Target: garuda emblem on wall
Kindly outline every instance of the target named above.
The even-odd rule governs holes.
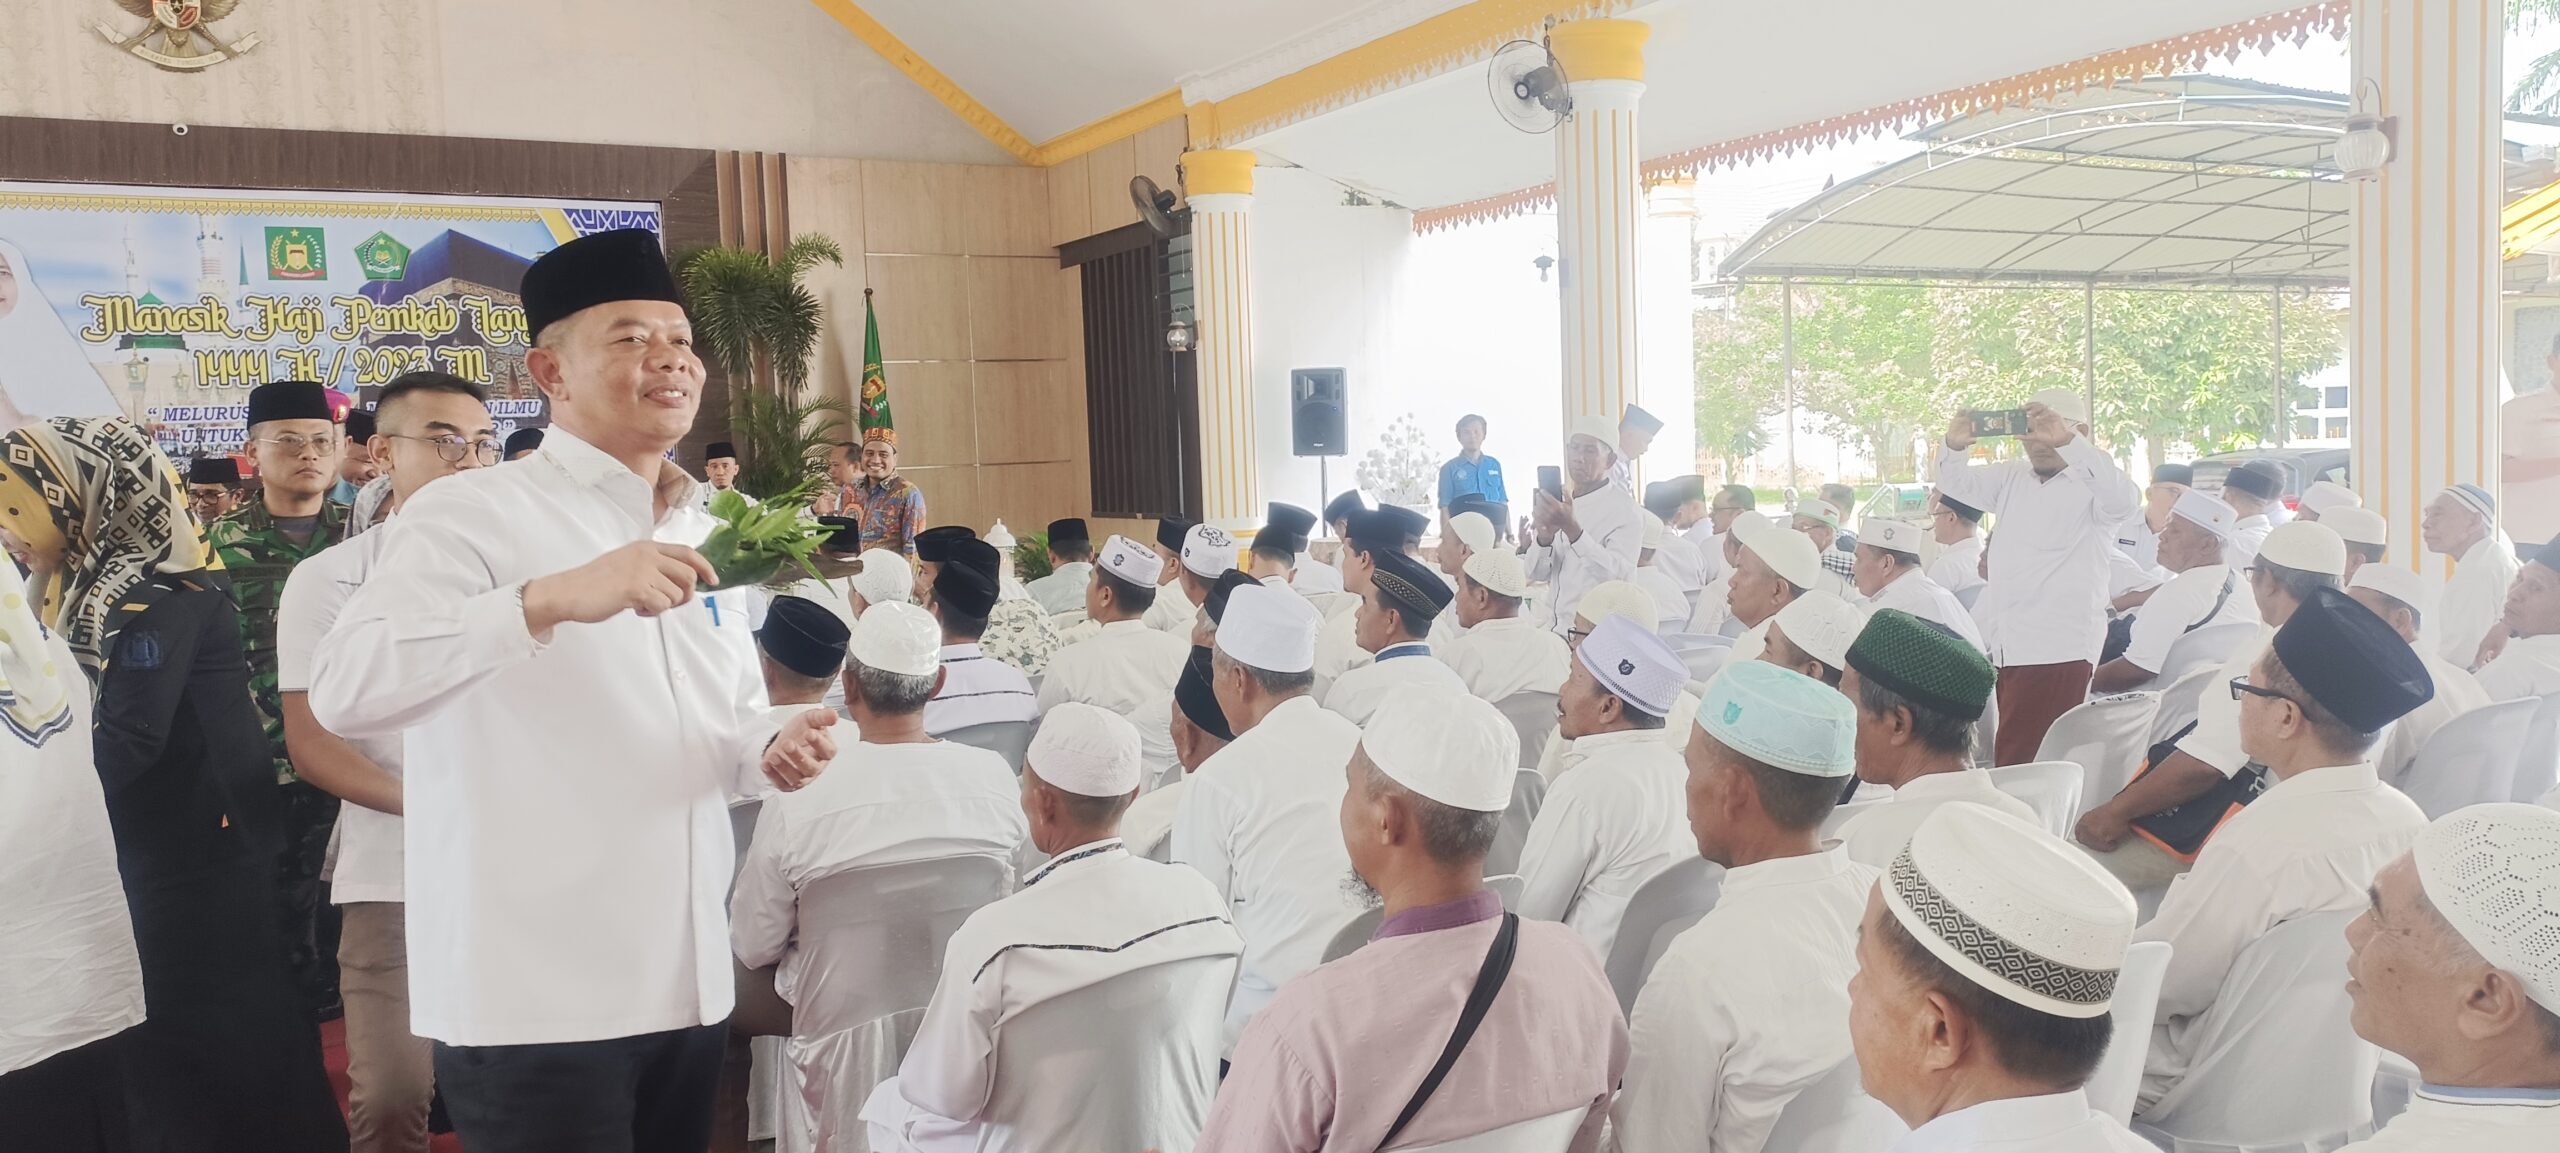
[[[254,49],[260,42],[257,34],[249,33],[227,42],[213,35],[208,26],[230,17],[242,0],[115,0],[116,5],[134,16],[150,21],[128,36],[102,21],[95,25],[96,31],[112,44],[162,68],[177,71],[198,71]]]

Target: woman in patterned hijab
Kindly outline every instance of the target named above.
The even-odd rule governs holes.
[[[118,631],[153,604],[168,585],[152,578],[206,570],[209,561],[186,509],[184,488],[174,467],[147,435],[120,417],[78,417],[41,420],[0,437],[0,523],[27,552],[20,559],[43,578],[40,619],[62,632],[93,681],[102,673]]]

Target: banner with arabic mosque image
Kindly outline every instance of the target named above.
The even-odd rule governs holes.
[[[440,370],[486,385],[500,433],[548,424],[547,404],[524,370],[525,326],[517,290],[531,260],[568,239],[617,227],[661,228],[656,204],[317,192],[206,190],[0,181],[0,422],[63,415],[126,415],[150,430],[179,459],[238,451],[247,391],[271,380],[317,380],[368,405],[383,384],[410,370]]]

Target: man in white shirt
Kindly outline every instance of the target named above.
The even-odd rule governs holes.
[[[1186,636],[1192,631],[1201,604],[1220,576],[1234,568],[1238,549],[1232,536],[1212,525],[1184,525],[1181,538],[1165,562],[1168,578],[1159,586],[1156,598],[1145,617],[1148,626],[1175,636]],[[1186,524],[1178,520],[1167,520],[1165,525]]]
[[[1250,538],[1246,572],[1257,580],[1272,587],[1291,590],[1293,576],[1309,541],[1309,534],[1317,523],[1315,514],[1305,509],[1273,501],[1267,507],[1264,525]]]
[[[2500,625],[2510,636],[2502,651],[2478,671],[2477,680],[2493,701],[2560,694],[2560,543],[2545,545],[2535,552],[2533,562],[2522,566],[2505,595]],[[2447,586],[2447,596],[2454,594],[2457,582]]]
[[[2236,518],[2225,545],[2225,563],[2236,569],[2245,569],[2252,564],[2263,541],[2274,526],[2268,511],[2279,504],[2286,483],[2281,468],[2269,461],[2251,460],[2234,467],[2227,473],[2220,498],[2235,510]]]
[[[2156,570],[2163,566],[2157,554],[2159,535],[2165,528],[2175,504],[2182,495],[2192,490],[2193,478],[2191,465],[2167,461],[2153,469],[2150,482],[2144,489],[2144,502],[2139,516],[2127,522],[2121,531],[2131,538],[2126,559],[2137,569]],[[2135,592],[2131,603],[2139,604],[2144,592]],[[2124,537],[2119,537],[2120,549],[2129,544]],[[2131,607],[2120,599],[2116,607]]]
[[[2408,569],[2382,565],[2366,565],[2349,582],[2348,595],[2383,620],[2415,649],[2426,668],[2435,693],[2428,701],[2394,722],[2375,752],[2374,759],[2383,782],[2401,788],[2427,739],[2453,717],[2493,702],[2473,675],[2453,666],[2420,646],[2426,596],[2421,579]],[[2341,514],[2364,511],[2350,508],[2320,519],[2323,525],[2334,525]]]
[[[2544,1153],[2560,1146],[2560,908],[2542,896],[2560,888],[2560,812],[2527,804],[2497,803],[2468,807],[2439,818],[2420,835],[2412,852],[2388,864],[2375,879],[2367,912],[2348,927],[2351,1019],[2360,1036],[2415,1063],[2421,1079],[2408,1108],[2369,1140],[2347,1146],[2347,1153]]]
[[[1637,495],[1635,476],[1638,465],[1664,426],[1661,419],[1640,406],[1629,403],[1622,411],[1614,444],[1614,459],[1609,469],[1608,478],[1613,485],[1626,493],[1631,499]]]
[[[1436,684],[1463,691],[1466,687],[1456,672],[1435,657],[1425,638],[1433,621],[1454,596],[1445,582],[1419,561],[1397,552],[1376,552],[1373,557],[1360,608],[1354,613],[1358,646],[1375,654],[1371,663],[1347,671],[1337,678],[1323,700],[1326,707],[1358,725],[1365,725],[1385,697],[1396,687],[1417,683]]]
[[[1476,553],[1500,550],[1500,545],[1492,516],[1500,512],[1488,503],[1470,498],[1458,501],[1431,559],[1438,574],[1443,577],[1454,592],[1462,587],[1461,579],[1466,562]],[[1429,638],[1437,650],[1464,635],[1467,630],[1454,601],[1435,619]]]
[[[1710,545],[1716,558],[1717,572],[1701,590],[1683,631],[1695,635],[1720,635],[1737,639],[1746,629],[1732,614],[1731,589],[1742,555],[1741,536],[1731,530],[1710,537]],[[1758,512],[1743,511],[1732,521],[1739,526],[1746,520],[1768,523]]]
[[[1531,579],[1549,583],[1557,632],[1568,628],[1581,597],[1600,583],[1633,578],[1641,545],[1641,525],[1632,492],[1610,480],[1616,459],[1613,431],[1604,417],[1576,420],[1564,446],[1565,501],[1541,490],[1534,497],[1531,538],[1525,549]]]
[[[1995,1150],[2042,1153],[2153,1153],[2151,1145],[2091,1106],[2083,1089],[2106,1055],[2112,1038],[2111,1002],[2136,918],[2136,903],[2120,883],[2033,824],[1978,806],[1950,804],[1925,821],[1868,900],[1857,943],[1857,976],[1849,983],[1850,1031],[1864,1088],[1912,1128],[1891,1153],[1966,1153]]]
[[[1978,650],[1934,623],[1888,608],[1871,616],[1846,655],[1848,667],[1839,688],[1857,707],[1857,774],[1861,781],[1892,789],[1890,800],[1865,807],[1842,825],[1837,835],[1852,860],[1881,869],[1891,864],[1926,818],[1939,807],[1960,802],[1996,808],[2033,824],[2040,820],[2030,806],[1996,788],[1987,772],[1972,765],[1973,733],[1996,685],[1996,672]]]
[[[1847,599],[1858,595],[1854,586],[1855,552],[1845,552],[1837,548],[1843,519],[1842,509],[1826,500],[1807,498],[1794,507],[1790,528],[1806,535],[1815,545],[1823,573],[1813,588]]]
[[[1647,533],[1648,547],[1654,554],[1650,563],[1667,575],[1682,594],[1680,620],[1688,616],[1688,600],[1710,579],[1704,549],[1684,532],[1706,518],[1706,502],[1703,478],[1693,474],[1647,485],[1644,510],[1660,520],[1665,531],[1658,536]]]
[[[1339,571],[1344,591],[1365,605],[1376,557],[1404,551],[1408,521],[1391,510],[1364,510],[1351,510],[1344,522]],[[1321,701],[1328,700],[1337,681],[1351,671],[1368,666],[1374,659],[1376,651],[1361,642],[1358,609],[1350,613],[1327,613],[1316,646],[1314,696]]]
[[[1005,760],[994,752],[930,738],[923,729],[923,710],[940,679],[941,630],[923,609],[895,604],[872,607],[852,631],[844,675],[860,741],[843,746],[826,773],[808,788],[766,799],[730,900],[736,960],[750,970],[771,970],[775,993],[797,1007],[815,990],[813,940],[800,931],[801,904],[811,888],[852,869],[973,855],[1010,864],[1029,834],[1017,780]],[[859,1130],[857,1112],[874,1087],[850,1030],[792,1037],[786,1048],[815,1127],[815,1148],[834,1151]]]
[[[277,611],[278,681],[287,747],[303,780],[341,799],[330,899],[340,905],[343,919],[338,953],[345,1013],[349,1080],[348,1119],[351,1147],[359,1153],[424,1152],[428,1139],[428,1112],[433,1093],[432,1049],[410,1030],[403,897],[401,739],[390,737],[350,740],[334,735],[314,721],[308,699],[314,655],[355,590],[369,578],[390,534],[388,530],[356,535],[307,559],[285,581]],[[394,380],[377,399],[374,460],[391,481],[390,515],[431,481],[496,463],[501,447],[481,387],[441,373],[411,373]]]
[[[2385,560],[2388,544],[2388,523],[2379,513],[2357,506],[2332,507],[2324,516],[2312,518],[2336,531],[2346,543],[2348,550],[2348,565],[2345,575],[2350,582],[2363,565]]]
[[[1323,597],[1330,593],[1356,592],[1342,566],[1315,559],[1302,542],[1294,566],[1291,587],[1323,606]],[[1372,510],[1366,496],[1355,487],[1336,494],[1325,506],[1322,516],[1323,525],[1336,539],[1347,541],[1351,520]]]
[[[1895,609],[1948,628],[1979,650],[1986,647],[1971,615],[1953,593],[1932,579],[1920,562],[1928,531],[1909,522],[1871,517],[1861,522],[1854,563],[1856,590],[1868,610]]]
[[[1836,687],[1840,686],[1848,652],[1864,625],[1866,616],[1860,609],[1827,592],[1815,590],[1795,599],[1773,616],[1764,629],[1764,644],[1753,659],[1775,664]]]
[[[778,719],[786,719],[798,711],[823,705],[828,683],[841,678],[850,630],[837,612],[803,596],[776,596],[755,636],[766,697]],[[855,734],[839,729],[839,735],[850,738]]]
[[[954,541],[947,559],[939,565],[924,606],[938,622],[942,639],[940,663],[944,678],[924,710],[925,731],[936,738],[975,725],[1032,721],[1040,711],[1032,684],[1018,669],[986,655],[982,643],[990,615],[999,599],[996,549],[981,540]]]
[[[1142,793],[1121,820],[1121,830],[1130,850],[1154,859],[1167,859],[1171,834],[1189,783],[1189,776],[1236,739],[1216,698],[1212,680],[1213,654],[1210,649],[1195,647],[1174,690],[1168,720],[1168,741],[1173,759],[1185,775]]]
[[[1557,692],[1569,670],[1569,648],[1564,639],[1521,616],[1528,580],[1517,554],[1497,550],[1474,553],[1465,562],[1454,604],[1465,633],[1433,647],[1434,654],[1456,672],[1471,694],[1496,704],[1518,692]]]
[[[1962,594],[1965,590],[1987,584],[1979,568],[1985,543],[1980,530],[1983,511],[1932,490],[1931,535],[1939,547],[1938,556],[1927,565],[1926,575],[1953,594]]]
[[[2186,876],[2170,888],[2156,914],[2136,935],[2138,940],[2168,942],[2174,949],[2163,983],[2136,1116],[2155,1110],[2178,1085],[2196,1056],[2197,1032],[2242,951],[2277,923],[2302,914],[2361,907],[2376,872],[2408,848],[2426,821],[2415,803],[2380,781],[2367,756],[2383,728],[2427,699],[2431,692],[2423,663],[2390,626],[2334,588],[2320,588],[2290,615],[2244,681],[2232,681],[2229,693],[2242,697],[2241,739],[2248,758],[2267,765],[2273,782],[2264,793],[2222,822]],[[2282,526],[2320,530],[2317,523]]]
[[[1151,549],[1115,534],[1106,542],[1091,572],[1084,608],[1100,630],[1088,638],[1067,645],[1053,655],[1037,695],[1041,712],[1069,700],[1098,705],[1126,717],[1151,698],[1170,692],[1190,647],[1184,638],[1147,628],[1142,618],[1156,594],[1161,561]]]
[[[1120,818],[1140,790],[1138,735],[1125,719],[1100,708],[1068,702],[1047,713],[1024,758],[1020,799],[1033,845],[1049,860],[1015,893],[972,912],[946,943],[936,989],[897,1075],[875,1087],[863,1111],[873,1152],[964,1153],[1099,1148],[1102,1140],[1134,1141],[1146,1148],[1188,1148],[1196,1138],[1217,1085],[1217,1035],[1241,944],[1217,892],[1194,871],[1133,856],[1119,834]],[[1044,1054],[1010,1054],[1009,1023],[1049,1002],[1154,966],[1222,958],[1218,979],[1185,986],[1189,999],[1144,1010],[1172,1027],[1137,1051],[1102,1045],[1076,1053],[1116,1084],[1140,1080],[1125,1098],[1153,1105],[1143,1132],[1123,1131],[1124,1116],[1095,1117],[1094,1103],[997,1083],[1004,1073],[1036,1074]]]
[[[2109,562],[2116,527],[2137,513],[2139,495],[2111,457],[2088,441],[2086,400],[2073,389],[2049,389],[2036,393],[2025,407],[2031,426],[2019,439],[2026,456],[1978,468],[1966,465],[1974,439],[1968,414],[1959,413],[1948,426],[1938,464],[1938,486],[1945,496],[2000,517],[1990,579],[1973,607],[1994,663],[2000,669],[1995,764],[2032,761],[2046,731],[2061,714],[2083,702],[2104,638]]]
[[[1081,518],[1066,518],[1053,521],[1047,526],[1047,548],[1053,571],[1027,583],[1027,589],[1043,610],[1053,617],[1084,608],[1093,564],[1093,547],[1087,522]]]
[[[1318,965],[1333,934],[1357,911],[1340,882],[1350,863],[1342,842],[1339,812],[1346,781],[1341,769],[1359,740],[1359,728],[1309,698],[1318,614],[1303,598],[1282,589],[1243,587],[1233,592],[1217,631],[1212,680],[1221,709],[1237,736],[1190,777],[1173,831],[1172,859],[1199,869],[1225,898],[1245,943],[1244,963],[1227,1017],[1225,1037],[1228,1048],[1282,983]]]
[[[1682,661],[1659,637],[1628,618],[1613,616],[1602,621],[1575,651],[1573,670],[1559,693],[1559,734],[1567,740],[1566,767],[1547,794],[1529,831],[1518,862],[1523,884],[1516,910],[1523,917],[1564,922],[1588,941],[1597,957],[1609,957],[1627,903],[1644,883],[1695,852],[1695,843],[1679,816],[1684,773],[1678,754],[1662,737],[1666,719],[1688,677]]]
[[[2520,566],[2513,547],[2497,527],[2496,503],[2483,489],[2466,483],[2453,485],[2434,496],[2423,511],[2420,527],[2421,539],[2427,551],[2456,558],[2456,566],[2441,595],[2428,642],[2442,659],[2460,667],[2477,670],[2484,662],[2483,647],[2498,630],[2509,587],[2517,578]]]
[[[1703,1149],[1712,1153],[1758,1153],[1787,1103],[1851,1055],[1849,987],[1857,971],[1858,923],[1878,873],[1818,844],[1818,832],[1852,770],[1853,710],[1848,700],[1826,685],[1763,662],[1731,664],[1710,681],[1689,733],[1685,808],[1698,853],[1724,869],[1716,907],[1671,942],[1635,1000],[1630,1023],[1631,1051],[1624,1084],[1612,1111],[1616,1150],[1626,1153]]]
[[[2092,693],[2109,694],[2152,686],[2177,638],[2210,623],[2256,619],[2255,600],[2248,579],[2225,562],[2225,547],[2238,514],[2226,503],[2188,489],[2182,493],[2158,533],[2157,560],[2174,575],[2151,594],[2133,614],[2125,651],[2098,668],[2092,679]]]
[[[1689,594],[1671,572],[1660,564],[1661,551],[1668,541],[1676,538],[1666,533],[1663,520],[1650,510],[1640,510],[1641,542],[1638,565],[1632,581],[1648,592],[1657,603],[1657,627],[1678,628],[1691,614]]]
[[[704,379],[676,284],[653,232],[620,229],[564,242],[527,269],[522,288],[531,345],[525,368],[550,399],[554,419],[541,448],[511,467],[476,470],[434,485],[401,508],[371,577],[351,598],[314,658],[308,701],[315,721],[344,738],[404,737],[405,860],[412,1031],[435,1041],[435,1078],[462,1140],[477,1153],[532,1153],[584,1147],[645,1151],[698,1149],[709,1140],[716,1083],[734,992],[723,907],[733,863],[726,799],[764,786],[799,788],[834,757],[833,712],[809,709],[775,730],[757,685],[744,615],[694,593],[719,575],[692,547],[715,527],[695,506],[690,477],[663,477],[667,454],[691,427]]]
[[[1733,621],[1745,630],[1735,642],[1731,659],[1739,662],[1757,659],[1765,643],[1768,625],[1776,614],[1820,583],[1823,574],[1817,545],[1803,533],[1778,526],[1755,515],[1737,519],[1731,536],[1739,545],[1739,553],[1727,587],[1727,601]]]

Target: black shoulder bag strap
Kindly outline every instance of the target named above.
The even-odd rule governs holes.
[[[2237,573],[2226,573],[2226,578],[2214,603],[2207,613],[2182,629],[2182,634],[2192,632],[2215,619],[2226,604],[2234,589],[2237,578]]]
[[[1515,956],[1519,917],[1506,913],[1476,978],[1457,1023],[1440,1056],[1377,1147],[1381,1151],[1386,1150],[1432,1096],[1468,1044],[1505,981]]]

